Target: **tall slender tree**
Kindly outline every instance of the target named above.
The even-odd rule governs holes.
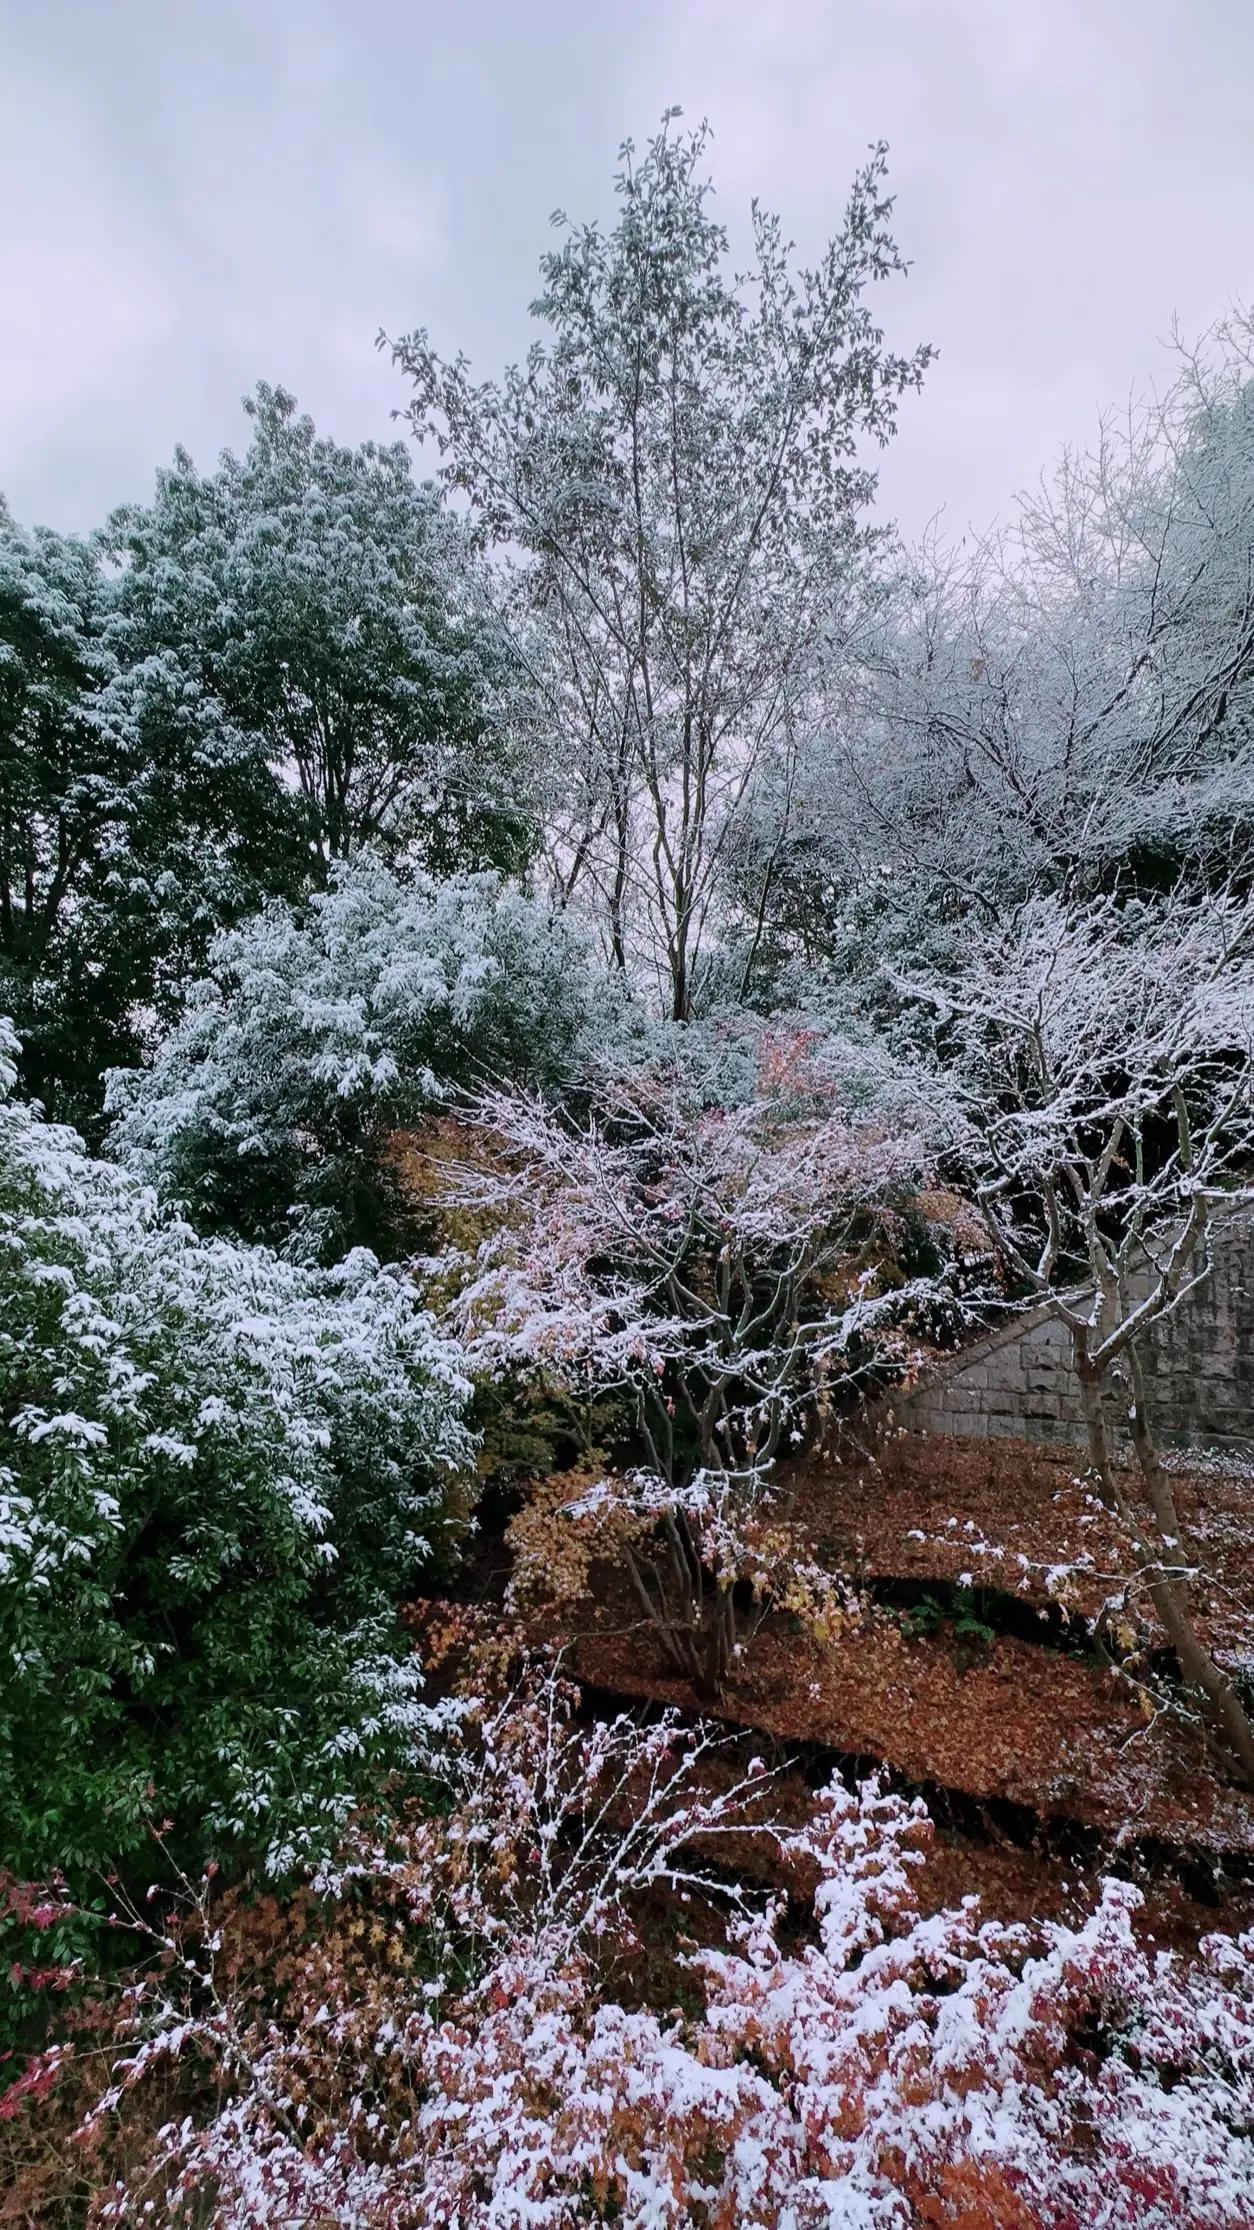
[[[423,330],[397,342],[394,355],[415,385],[409,415],[415,434],[438,442],[445,486],[467,498],[480,541],[499,554],[501,605],[530,683],[531,715],[547,736],[556,785],[551,803],[552,869],[560,893],[593,900],[611,958],[622,971],[654,970],[673,1016],[687,1019],[699,996],[726,846],[750,784],[769,755],[786,750],[806,717],[815,652],[834,625],[868,540],[860,519],[876,484],[863,450],[890,438],[901,393],[919,383],[931,352],[892,353],[866,302],[867,288],[905,268],[890,230],[884,147],[876,147],[855,179],[842,225],[813,269],[796,269],[777,220],[753,204],[751,268],[735,275],[726,230],[712,217],[703,166],[708,133],[676,134],[671,110],[641,159],[624,145],[614,229],[557,218],[566,237],[542,262],[542,292],[533,307],[552,334],[497,384],[474,385],[465,358],[442,362]]]

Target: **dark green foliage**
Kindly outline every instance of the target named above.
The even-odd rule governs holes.
[[[158,481],[155,503],[117,512],[104,535],[85,540],[17,528],[0,507],[0,1004],[20,1025],[24,1089],[98,1141],[103,1070],[142,1061],[154,1035],[176,1018],[214,935],[274,898],[293,898],[325,882],[329,864],[362,849],[444,875],[466,867],[521,867],[534,841],[525,777],[488,714],[506,679],[505,662],[481,610],[463,536],[429,490],[414,485],[403,447],[344,449],[317,438],[288,395],[262,387],[248,407],[255,435],[242,463],[227,453],[216,475],[201,477],[183,452]]]
[[[521,779],[488,715],[489,700],[506,677],[504,654],[485,620],[463,535],[431,489],[414,484],[405,446],[345,448],[318,437],[289,394],[263,385],[245,405],[254,431],[244,459],[225,454],[215,475],[201,477],[184,451],[159,479],[154,504],[116,513],[109,536],[124,565],[119,600],[130,655],[172,654],[198,689],[212,695],[230,723],[257,740],[271,769],[292,790],[312,875],[362,849],[444,875],[465,867],[521,867],[534,840]]]
[[[451,1545],[459,1473],[471,1452],[458,1416],[468,1388],[409,1286],[358,1253],[329,1275],[300,1270],[258,1250],[198,1239],[114,1165],[89,1160],[72,1134],[44,1125],[18,1102],[0,1104],[0,1853],[23,1873],[104,1863],[142,1845],[150,1817],[173,1816],[180,1849],[242,1848],[280,1869],[298,1844],[318,1841],[405,1745],[416,1681],[393,1632],[394,1603]]]
[[[902,1613],[902,1629],[910,1640],[934,1638],[948,1626],[956,1644],[960,1666],[978,1661],[986,1655],[996,1638],[996,1630],[980,1614],[985,1607],[984,1591],[956,1584],[949,1592],[949,1600],[943,1601],[932,1591],[925,1591],[920,1600]]]
[[[201,960],[211,931],[256,905],[267,881],[293,875],[300,857],[284,834],[291,817],[255,743],[228,724],[167,656],[126,663],[117,636],[115,590],[92,544],[46,532],[26,535],[0,515],[0,1001],[23,1029],[23,1083],[55,1113],[89,1123],[99,1109],[103,1068],[138,1056],[146,1021],[177,1010],[183,977]]]

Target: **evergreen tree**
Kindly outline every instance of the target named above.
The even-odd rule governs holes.
[[[230,721],[256,740],[276,778],[294,793],[313,878],[362,849],[443,875],[464,867],[519,867],[533,839],[519,775],[490,716],[491,700],[505,679],[504,657],[486,621],[464,535],[431,488],[414,484],[405,445],[344,447],[319,436],[288,393],[262,384],[246,403],[252,440],[242,461],[227,451],[214,475],[201,476],[184,450],[159,478],[154,503],[115,513],[109,535],[124,566],[119,598],[130,655],[172,652],[196,687],[214,695]]]

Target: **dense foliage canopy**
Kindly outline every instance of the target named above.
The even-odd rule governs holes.
[[[136,1181],[12,1099],[12,1039],[7,1040],[0,1120],[0,1391],[7,1438],[0,1484],[0,1832],[6,1863],[30,1868],[116,1861],[162,1816],[219,1849],[237,1840],[270,1861],[341,1819],[367,1770],[387,1761],[412,1712],[416,1676],[394,1638],[395,1597],[447,1552],[468,1443],[459,1420],[466,1390],[455,1351],[438,1337],[409,1287],[358,1251],[321,1276],[226,1240],[201,1240]]]
[[[254,438],[242,462],[227,452],[216,475],[200,476],[185,452],[159,478],[153,505],[127,507],[89,540],[21,530],[0,510],[0,993],[23,1030],[23,1079],[53,1112],[95,1127],[106,1066],[137,1061],[178,1011],[215,932],[272,900],[324,884],[330,863],[362,850],[438,871],[522,866],[534,840],[528,779],[491,708],[504,689],[508,664],[483,607],[463,534],[412,476],[404,447],[344,449],[318,437],[287,394],[262,387],[248,404]]]
[[[498,1079],[559,1093],[571,1085],[612,1009],[568,927],[488,873],[438,882],[418,874],[399,880],[374,859],[334,869],[329,888],[296,907],[278,903],[214,943],[206,977],[190,988],[187,1011],[146,1070],[114,1073],[109,1090],[114,1148],[202,1227],[266,1239],[301,1257],[334,1259],[355,1242],[394,1248],[405,1227],[389,1150],[397,1132],[440,1104],[452,1089]]]
[[[142,1050],[146,1016],[171,1014],[214,926],[256,907],[275,877],[298,877],[301,859],[286,806],[255,740],[236,729],[169,651],[156,647],[131,658],[118,634],[117,587],[95,543],[17,528],[0,511],[0,1000],[22,1024],[24,1082],[56,1112],[90,1120],[99,1111],[101,1071],[111,1062],[135,1060]]]
[[[123,565],[118,584],[119,636],[130,659],[163,655],[175,661],[190,688],[211,698],[234,729],[255,739],[273,776],[290,787],[301,844],[319,870],[364,848],[446,873],[461,866],[522,866],[531,839],[526,796],[489,720],[489,697],[504,677],[504,653],[487,621],[463,534],[429,488],[414,483],[406,446],[344,448],[318,435],[289,394],[261,385],[246,405],[253,436],[243,460],[226,452],[215,475],[200,475],[185,451],[159,477],[153,505],[120,510],[109,522],[108,544]]]

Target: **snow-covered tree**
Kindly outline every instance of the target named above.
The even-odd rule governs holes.
[[[414,484],[405,445],[342,447],[320,436],[285,391],[262,385],[246,403],[253,438],[242,460],[226,451],[215,474],[201,476],[185,451],[159,476],[154,504],[115,513],[108,538],[124,564],[118,595],[129,656],[171,655],[241,730],[259,740],[270,766],[302,802],[301,829],[316,867],[366,850],[438,872],[520,864],[534,839],[524,772],[489,719],[489,700],[503,676],[502,654],[478,595],[464,535],[430,488]]]
[[[1086,1411],[1093,1482],[1125,1524],[1143,1586],[1178,1657],[1181,1673],[1246,1772],[1254,1779],[1254,1732],[1232,1681],[1199,1641],[1188,1599],[1201,1548],[1186,1538],[1156,1442],[1143,1336],[1206,1277],[1216,1217],[1254,1199],[1254,901],[1226,894],[1153,906],[1104,898],[1076,908],[1052,899],[1032,901],[1005,929],[967,937],[964,967],[944,980],[901,979],[900,989],[931,1003],[951,1106],[950,1145],[973,1171],[990,1234],[1017,1290],[1049,1305],[1070,1332]],[[1142,1482],[1138,1498],[1112,1459],[1108,1390],[1118,1390]]]
[[[350,1849],[338,1889],[286,1925],[280,1986],[249,1955],[248,1915],[191,1892],[183,1922],[129,1916],[157,1956],[122,2008],[113,2062],[66,2150],[93,2165],[96,2225],[136,2224],[208,2207],[226,2230],[322,2221],[431,2230],[570,2230],[614,2219],[632,2230],[906,2230],[923,2221],[989,2230],[1243,2230],[1254,2207],[1254,1941],[1210,1936],[1191,1963],[1137,1941],[1138,1891],[1111,1879],[1085,1921],[1007,1927],[982,1916],[977,1898],[923,1917],[919,1893],[931,1828],[923,1807],[877,1788],[829,1783],[799,1827],[776,1824],[768,1775],[711,1783],[718,1748],[675,1724],[579,1727],[558,1684],[462,1714],[440,1762],[450,1796],[440,1810]],[[738,1877],[749,1845],[768,1855],[811,1925],[798,1942],[786,1895],[753,1895]],[[33,2094],[77,2072],[54,2052],[25,2077]],[[662,1888],[676,1901],[663,1939],[647,1899]],[[202,2110],[169,2110],[184,2070]],[[650,2002],[648,1980],[682,2000]]]
[[[183,974],[201,963],[211,929],[251,909],[301,867],[287,808],[260,752],[166,654],[130,659],[119,636],[117,585],[94,543],[16,527],[0,508],[0,1000],[22,1023],[24,1085],[56,1111],[86,1120],[99,1114],[101,1072],[111,1062],[137,1058],[144,1015],[177,1012]]]
[[[602,1072],[587,1123],[573,1122],[541,1098],[496,1091],[477,1102],[473,1120],[489,1152],[446,1174],[448,1196],[488,1226],[477,1255],[449,1253],[437,1266],[472,1369],[528,1374],[565,1393],[576,1419],[581,1404],[619,1396],[630,1420],[618,1452],[635,1466],[611,1470],[563,1513],[570,1554],[622,1556],[642,1610],[683,1675],[716,1692],[727,1677],[740,1640],[735,1583],[749,1581],[756,1609],[802,1593],[771,1485],[777,1461],[826,1407],[834,1380],[849,1386],[912,1355],[923,1323],[962,1318],[961,1276],[944,1271],[909,1210],[924,1173],[926,1150],[873,1058],[785,1032],[760,1037],[752,1091],[738,1105],[721,1102],[691,1037],[668,1059]],[[561,1545],[547,1526],[537,1538],[538,1576],[551,1586]]]
[[[23,1084],[53,1112],[98,1131],[104,1068],[143,1058],[159,1028],[176,1017],[213,934],[273,898],[293,898],[325,880],[329,863],[364,849],[439,872],[521,865],[535,842],[531,779],[489,709],[508,672],[497,629],[484,610],[465,536],[431,491],[413,484],[406,447],[344,449],[317,436],[286,394],[262,387],[249,405],[255,438],[242,462],[227,454],[216,475],[200,476],[184,453],[159,479],[154,503],[117,512],[104,533],[85,539],[21,530],[0,507],[0,998],[21,1024]]]
[[[1022,504],[1012,531],[954,545],[940,537],[884,566],[879,600],[868,600],[861,630],[830,667],[824,716],[786,781],[770,769],[746,815],[740,903],[751,909],[765,861],[773,862],[767,945],[847,965],[943,939],[954,923],[1003,919],[1033,893],[1169,887],[1183,871],[1221,882],[1254,833],[1254,325],[1238,317],[1182,362],[1168,391],[1105,420],[1090,453],[1070,453]]]
[[[333,870],[330,887],[299,907],[276,904],[214,944],[210,975],[190,990],[185,1018],[160,1045],[149,1070],[113,1073],[109,1085],[113,1149],[202,1227],[266,1239],[307,1259],[330,1259],[358,1240],[395,1249],[401,1208],[388,1148],[396,1132],[438,1104],[449,1087],[494,1077],[554,1088],[569,1078],[605,1004],[576,939],[563,924],[486,873],[438,883],[419,874],[402,881],[371,859]]]
[[[459,1419],[468,1390],[455,1349],[439,1335],[408,1284],[359,1251],[329,1274],[297,1269],[260,1250],[199,1238],[120,1167],[89,1158],[77,1138],[11,1099],[14,1042],[6,1024],[0,1138],[0,1838],[6,1862],[29,1868],[115,1861],[144,1839],[148,1820],[170,1815],[183,1848],[239,1844],[277,1868],[303,1840],[326,1838],[389,1759],[414,1714],[416,1672],[392,1632],[395,1597],[448,1541],[470,1445]]]
[[[859,516],[875,489],[863,449],[892,435],[898,397],[921,378],[930,351],[903,358],[886,349],[865,298],[869,287],[904,268],[891,234],[882,146],[855,179],[843,226],[813,269],[795,271],[777,220],[754,206],[751,270],[733,278],[726,232],[709,214],[704,132],[673,134],[670,114],[642,157],[623,147],[615,228],[569,225],[563,245],[544,258],[536,312],[553,334],[498,384],[474,385],[464,358],[442,363],[422,331],[398,343],[395,357],[414,382],[413,428],[440,445],[444,485],[465,495],[481,541],[509,556],[499,575],[503,613],[531,689],[531,716],[551,763],[550,838],[558,889],[590,897],[615,964],[657,982],[669,1012],[686,1019],[698,996],[725,851],[747,789],[768,758],[789,752],[808,715],[816,652],[835,626],[865,546]]]

